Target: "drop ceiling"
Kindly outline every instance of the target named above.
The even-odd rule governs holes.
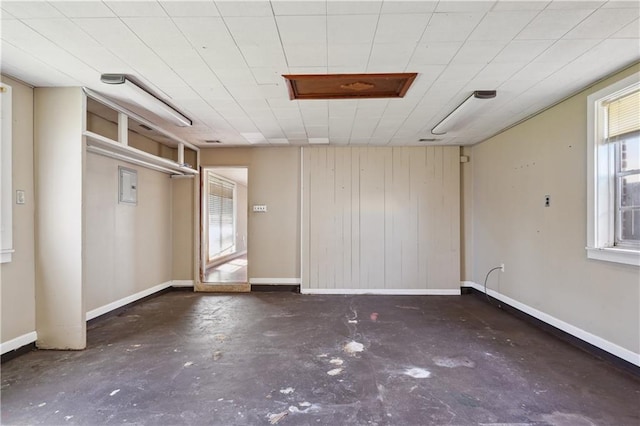
[[[498,96],[463,129],[439,137],[435,144],[469,145],[480,141],[640,59],[640,1],[264,1],[101,1],[1,2],[2,73],[36,86],[85,86],[100,92],[105,89],[99,78],[102,73],[129,73],[195,121],[191,128],[165,127],[171,132],[203,147],[205,140],[221,140],[214,146],[281,145],[307,145],[310,139],[328,138],[331,145],[420,145],[420,138],[433,138],[429,130],[475,90],[497,90]],[[404,98],[378,99],[290,100],[283,74],[372,73],[393,73],[414,72],[419,74]]]

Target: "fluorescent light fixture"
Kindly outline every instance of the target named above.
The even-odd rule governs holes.
[[[329,144],[329,138],[309,138],[308,141],[309,144]]]
[[[432,129],[431,133],[435,135],[443,135],[450,131],[463,127],[476,112],[487,105],[484,101],[495,98],[496,94],[495,90],[489,91],[475,91],[463,102]]]
[[[184,127],[192,126],[192,121],[187,117],[164,101],[156,96],[146,89],[128,78],[125,74],[101,74],[101,82],[118,87],[117,94],[114,90],[114,95],[127,102],[131,102],[164,119],[177,126]]]

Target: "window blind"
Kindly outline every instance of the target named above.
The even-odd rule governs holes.
[[[209,260],[233,251],[235,243],[234,220],[234,202],[233,198],[234,188],[234,184],[230,182],[217,178],[215,175],[209,174],[208,179],[208,198],[207,202],[209,226]]]
[[[610,139],[622,135],[634,132],[640,130],[640,91],[636,91],[612,101],[607,104],[608,138]]]

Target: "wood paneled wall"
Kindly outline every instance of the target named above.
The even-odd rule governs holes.
[[[312,147],[303,149],[302,182],[302,291],[312,293],[356,293],[363,292],[421,294],[453,294],[460,291],[460,219],[459,147]]]

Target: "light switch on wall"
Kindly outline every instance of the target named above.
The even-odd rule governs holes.
[[[24,192],[24,190],[16,190],[16,204],[25,204],[26,200],[25,190]]]

